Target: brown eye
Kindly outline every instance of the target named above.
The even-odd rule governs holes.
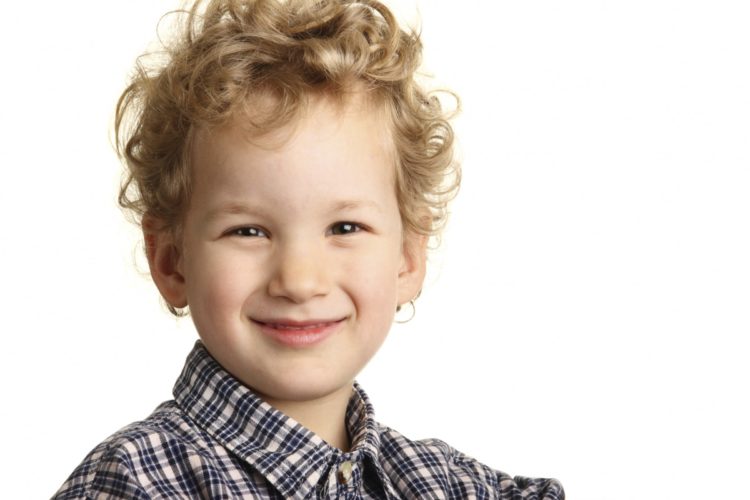
[[[248,237],[262,237],[266,234],[260,229],[256,227],[248,226],[250,227],[243,227],[235,229],[231,231],[231,235],[235,236]]]
[[[362,227],[358,224],[351,222],[340,222],[332,225],[331,232],[335,235],[344,235],[354,233],[362,230]]]

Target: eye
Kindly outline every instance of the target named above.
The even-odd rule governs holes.
[[[229,233],[230,236],[251,237],[263,237],[267,236],[264,231],[256,227],[250,226],[245,227],[241,227],[231,230]]]
[[[352,222],[338,222],[333,224],[331,228],[331,232],[335,235],[344,235],[358,232],[364,229],[362,226],[356,223]]]

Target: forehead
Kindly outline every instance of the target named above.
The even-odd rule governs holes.
[[[261,149],[283,151],[301,130],[314,128],[322,138],[329,132],[339,132],[329,125],[337,123],[342,124],[352,136],[364,132],[367,137],[359,137],[361,144],[387,152],[395,166],[396,154],[390,116],[381,97],[358,86],[356,91],[336,93],[317,92],[302,96],[294,106],[285,106],[277,98],[265,93],[256,95],[235,113],[229,122],[214,126],[197,127],[192,144],[192,155],[200,154],[218,140],[230,141],[239,145],[245,143]],[[280,119],[278,115],[289,116]]]
[[[274,200],[294,198],[302,201],[325,197],[337,197],[342,190],[349,190],[354,197],[384,197],[383,187],[395,196],[395,157],[392,136],[382,107],[367,96],[360,93],[338,99],[322,96],[311,97],[292,120],[282,126],[260,133],[248,124],[247,118],[239,115],[229,124],[216,128],[199,130],[195,138],[192,157],[193,198],[222,195],[232,198],[273,196]]]

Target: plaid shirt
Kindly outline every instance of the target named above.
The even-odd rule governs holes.
[[[60,499],[126,498],[131,499],[166,498],[211,498],[307,499],[328,498],[355,499],[452,499],[563,500],[565,495],[558,481],[544,479],[512,478],[460,453],[439,440],[411,441],[389,428],[374,422],[372,406],[363,390],[356,384],[346,412],[353,451],[345,453],[329,445],[318,436],[264,402],[221,367],[199,342],[190,354],[174,389],[174,400],[163,403],[146,419],[123,428],[95,448],[78,467],[54,497]]]

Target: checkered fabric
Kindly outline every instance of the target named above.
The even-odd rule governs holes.
[[[318,436],[266,403],[222,368],[198,341],[174,387],[174,400],[163,403],[146,419],[123,428],[95,448],[78,467],[53,498],[58,499],[126,498],[131,499],[228,499],[241,498],[264,499],[465,499],[564,500],[563,488],[555,480],[512,477],[489,468],[438,440],[411,441],[393,430],[374,421],[373,409],[364,391],[356,383],[347,410],[347,426],[353,449],[346,453],[330,446]]]

